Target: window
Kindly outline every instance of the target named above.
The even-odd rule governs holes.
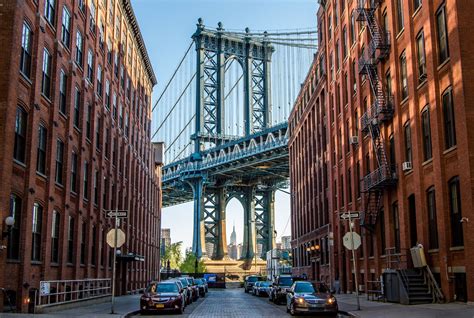
[[[82,69],[83,53],[83,38],[82,34],[78,31],[77,30],[76,37],[76,57],[75,61]]]
[[[44,16],[47,21],[52,25],[56,24],[55,23],[55,10],[56,0],[46,0],[45,3],[45,7]]]
[[[96,258],[97,240],[97,230],[95,225],[93,225],[92,228],[92,234],[91,258],[91,263],[92,265],[96,265]]]
[[[399,220],[398,203],[396,202],[392,204],[393,230],[394,236],[395,252],[399,253],[400,251],[400,231]]]
[[[84,13],[85,11],[85,4],[86,0],[78,0],[78,6],[81,12]]]
[[[56,183],[57,183],[61,185],[63,184],[63,167],[64,147],[64,143],[59,139],[57,140],[56,161],[56,166],[55,179]]]
[[[82,225],[81,237],[80,254],[80,264],[85,264],[86,258],[86,238],[87,226],[86,222],[83,222]]]
[[[390,159],[389,163],[391,167],[392,170],[396,170],[396,164],[395,147],[394,136],[392,133],[389,138],[389,159]]]
[[[110,109],[110,84],[108,80],[106,80],[105,83],[105,105],[107,109]]]
[[[38,131],[38,136],[37,157],[37,165],[36,169],[38,173],[45,174],[46,174],[46,154],[47,136],[47,132],[46,128],[42,125],[40,125]]]
[[[49,99],[51,96],[51,62],[52,58],[48,50],[44,48],[43,53],[42,75],[41,93]]]
[[[414,11],[416,11],[420,6],[421,8],[422,2],[422,0],[414,0]]]
[[[344,26],[343,29],[343,58],[344,60],[347,56],[348,51],[347,46],[347,33],[346,26]]]
[[[75,193],[77,192],[77,182],[78,162],[78,155],[74,152],[72,152],[71,163],[71,191]]]
[[[397,0],[397,31],[400,32],[403,30],[404,26],[404,18],[403,13],[404,15],[403,6],[403,1],[405,0]]]
[[[451,229],[451,246],[464,246],[463,233],[463,228],[461,208],[461,203],[459,178],[455,177],[450,180],[448,184],[449,204],[450,211]]]
[[[426,107],[421,116],[422,122],[423,145],[424,155],[424,161],[428,160],[432,158],[432,146],[431,139],[430,122],[430,118],[429,107]]]
[[[389,98],[391,97],[393,92],[392,89],[392,82],[391,75],[390,71],[388,71],[385,76],[386,88],[386,93]]]
[[[384,211],[383,206],[380,210],[379,214],[380,230],[380,241],[381,255],[385,255],[386,249],[386,240],[385,221]]]
[[[30,27],[25,21],[23,24],[21,49],[20,64],[20,70],[22,74],[29,78],[30,77],[31,69],[31,62],[32,32]]]
[[[335,60],[336,70],[339,70],[340,68],[340,58],[339,45],[339,41],[336,41],[335,48]]]
[[[78,87],[75,87],[74,102],[74,110],[73,123],[76,128],[80,128],[80,105],[81,93]]]
[[[416,39],[417,59],[418,65],[418,75],[419,81],[420,83],[424,81],[427,77],[426,70],[425,49],[424,42],[424,35],[423,31],[418,34],[418,35]]]
[[[435,195],[435,191],[434,187],[430,187],[427,191],[427,202],[429,230],[429,249],[438,249],[438,240],[437,217],[436,208]]]
[[[11,229],[10,235],[8,236],[7,251],[7,259],[19,260],[20,242],[21,213],[22,209],[22,202],[21,198],[14,194],[10,194],[10,216],[12,216],[14,220],[14,223]]]
[[[98,115],[97,119],[96,132],[96,146],[97,150],[101,150],[101,142],[100,135],[102,123],[101,119]]]
[[[328,25],[328,39],[330,40],[332,36],[332,22],[331,15],[330,13],[327,17]]]
[[[90,2],[90,28],[91,32],[95,34],[96,24],[95,18],[96,12],[95,0],[91,1]]]
[[[87,63],[87,78],[91,83],[93,80],[93,73],[94,67],[93,63],[94,55],[91,49],[88,50]]]
[[[68,49],[70,46],[70,36],[71,20],[71,16],[69,11],[65,5],[63,8],[62,24],[61,37],[62,44],[63,43]]]
[[[31,255],[31,261],[41,261],[41,237],[42,223],[42,219],[43,207],[37,203],[34,203],[33,209],[32,224],[32,242],[31,246],[32,250]]]
[[[361,176],[360,161],[357,161],[356,166],[356,188],[357,198],[360,198],[361,196],[360,181],[361,183]]]
[[[94,204],[98,205],[99,203],[99,184],[98,186],[99,178],[99,171],[97,170],[95,170],[94,179]]]
[[[87,109],[86,124],[86,138],[90,140],[91,136],[91,122],[92,110],[92,106],[88,105]]]
[[[357,90],[357,83],[356,68],[356,64],[355,59],[353,59],[351,67],[351,74],[353,82],[353,94],[355,94]]]
[[[24,109],[18,106],[17,109],[15,123],[15,129],[14,152],[14,159],[22,163],[26,162],[25,161],[26,145],[27,120],[27,114]]]
[[[117,118],[117,97],[116,93],[113,93],[112,104],[113,110],[112,115],[114,116],[112,116],[115,121]]]
[[[410,162],[412,162],[412,150],[411,133],[410,122],[407,122],[404,127],[405,147],[405,161]]]
[[[347,180],[348,190],[347,188],[348,194],[348,203],[351,203],[352,201],[352,175],[351,170],[349,167],[347,174]]]
[[[84,164],[84,168],[83,185],[83,195],[84,199],[88,200],[88,189],[89,179],[88,177],[89,165],[87,161],[85,161]]]
[[[108,158],[109,158],[110,154],[110,141],[109,143],[110,135],[110,129],[108,128],[106,128],[105,133],[105,157]]]
[[[59,243],[60,221],[60,213],[55,210],[53,212],[52,219],[52,223],[51,244],[51,262],[54,263],[58,263],[59,261]]]
[[[67,98],[67,76],[63,69],[60,73],[59,86],[59,110],[62,114],[66,115],[66,110],[67,104],[66,106]]]
[[[444,4],[443,4],[436,14],[437,29],[438,51],[439,65],[446,61],[449,57],[449,53],[448,36],[446,18],[446,11],[445,13],[446,8]]]
[[[452,88],[448,88],[443,95],[442,100],[444,126],[445,142],[445,148],[448,149],[456,145],[455,117],[452,96]]]
[[[354,12],[351,16],[350,31],[350,36],[351,42],[353,45],[356,41],[355,22],[355,15]]]
[[[100,97],[98,98],[102,98],[102,68],[99,64],[98,66],[97,73],[97,95]]]
[[[407,68],[407,64],[405,51],[401,54],[400,59],[400,63],[401,83],[401,94],[402,100],[406,99],[408,96],[408,87]]]
[[[68,229],[68,240],[67,245],[68,243],[67,254],[67,262],[72,264],[74,260],[74,218],[71,216],[69,216]]]

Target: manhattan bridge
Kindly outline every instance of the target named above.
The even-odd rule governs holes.
[[[193,221],[193,241],[192,252],[199,258],[214,260],[227,259],[226,225],[226,205],[233,198],[239,199],[244,211],[244,235],[242,259],[264,258],[267,251],[275,247],[274,212],[275,191],[287,188],[289,175],[288,134],[288,117],[317,50],[317,33],[316,29],[268,31],[227,31],[220,22],[217,28],[208,28],[199,18],[196,31],[192,36],[192,41],[153,108],[154,123],[152,139],[164,142],[166,148],[162,179],[163,207],[194,201]]]

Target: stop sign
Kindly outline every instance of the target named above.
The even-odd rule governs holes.
[[[110,247],[114,248],[115,246],[115,233],[117,233],[117,246],[115,247],[119,248],[125,243],[125,234],[121,229],[117,229],[117,232],[115,229],[111,229],[107,234],[106,241],[107,239],[107,243]]]
[[[360,247],[361,243],[361,239],[360,235],[354,232],[353,231],[351,236],[351,232],[347,232],[344,236],[343,239],[343,244],[347,249],[352,250],[352,247],[355,251],[356,250]]]

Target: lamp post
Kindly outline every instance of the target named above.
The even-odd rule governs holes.
[[[6,217],[4,222],[6,226],[6,230],[4,231],[2,231],[1,239],[2,241],[10,235],[15,221],[14,217],[10,216],[9,216],[7,217]],[[0,250],[6,249],[7,247],[3,245],[0,245]]]

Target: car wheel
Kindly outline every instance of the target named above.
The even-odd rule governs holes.
[[[178,314],[183,314],[184,310],[184,308],[182,305],[177,311]]]
[[[145,310],[140,310],[140,315],[147,315],[148,312]]]
[[[296,315],[296,311],[295,308],[294,303],[290,305],[290,313],[293,317],[294,316]]]
[[[245,293],[249,293],[248,292],[247,288],[244,289]]]

